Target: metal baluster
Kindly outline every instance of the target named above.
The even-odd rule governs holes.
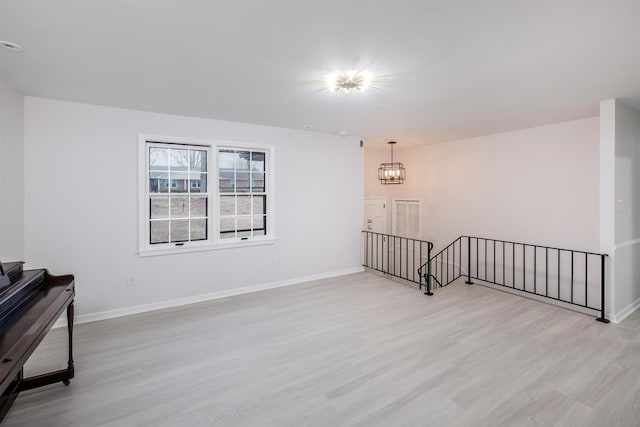
[[[587,307],[588,305],[588,254],[585,253],[585,302],[584,306]]]
[[[526,290],[526,275],[525,277],[526,261],[525,257],[526,255],[526,246],[524,245],[522,245],[523,249],[523,290],[527,291]]]
[[[413,248],[412,257],[412,275],[414,282],[415,280],[415,253],[416,255],[415,246],[415,239],[413,239],[412,242],[412,250]]]
[[[471,237],[467,235],[468,257],[468,263],[467,280],[465,283],[469,285],[474,284],[471,280]]]
[[[396,241],[396,236],[393,236],[393,273],[395,276],[396,272],[396,246],[397,248]]]
[[[423,243],[424,242],[420,241],[419,251],[420,255],[420,264],[422,267],[422,262],[423,258],[422,253],[423,255]],[[430,276],[427,276],[427,281],[430,280]],[[423,276],[422,271],[420,271],[420,275]],[[428,259],[427,264],[429,264],[429,260]],[[428,266],[427,269],[429,270]],[[420,288],[421,290],[421,287]]]
[[[480,278],[479,273],[479,239],[477,238],[475,238],[476,242],[476,276],[478,279]]]
[[[534,293],[537,293],[537,246],[534,246]]]
[[[558,270],[557,274],[558,278],[557,281],[558,287],[557,296],[559,300],[563,300],[561,298],[560,290],[561,272],[561,253],[560,249],[557,250],[558,254],[558,264],[557,266]]]
[[[408,278],[408,239],[405,238],[406,241],[405,246],[405,258],[406,256],[405,263],[405,276]]]
[[[516,289],[515,288],[515,243],[512,243],[512,288]]]
[[[458,238],[459,258],[459,277],[462,276],[462,237],[460,237]]]
[[[365,244],[364,263],[367,268],[368,266],[368,232],[365,232]]]
[[[447,284],[449,284],[449,247],[447,247],[446,250],[446,270]]]
[[[502,265],[503,263],[503,272],[502,281],[504,286],[506,286],[506,279],[505,275],[506,269],[505,263],[506,264],[505,242],[502,242],[503,252]]]
[[[487,281],[487,241],[488,243],[487,239],[484,239],[484,255],[485,261],[484,280]]]
[[[452,249],[453,255],[453,259],[452,274],[454,278],[453,280],[455,280],[456,279],[455,274],[456,256],[455,258],[456,253],[455,248],[455,240],[453,243],[453,251]]]
[[[545,296],[548,296],[548,248],[545,248],[545,276],[546,274],[545,283]]]
[[[574,295],[574,251],[571,251],[571,295],[570,299],[571,303],[573,303]]]

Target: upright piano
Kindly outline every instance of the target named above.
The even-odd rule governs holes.
[[[52,276],[45,269],[23,270],[23,262],[0,263],[0,393],[0,422],[20,392],[31,389],[59,382],[67,385],[74,376],[74,368],[72,354],[72,347],[74,312],[73,300],[75,296],[74,279],[73,275]],[[23,366],[56,321],[66,309],[68,336],[68,357],[67,368],[27,378],[24,377]]]

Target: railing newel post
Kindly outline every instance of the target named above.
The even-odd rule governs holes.
[[[427,247],[427,257],[428,259],[426,264],[427,264],[426,288],[426,290],[425,295],[432,296],[433,294],[431,284],[431,252],[433,245],[431,242],[428,242]]]
[[[606,289],[605,282],[606,279],[605,268],[607,254],[601,254],[601,311],[600,316],[596,320],[606,324],[611,322],[605,316],[605,293]]]

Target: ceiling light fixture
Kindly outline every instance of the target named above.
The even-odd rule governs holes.
[[[344,93],[349,93],[355,90],[361,92],[366,90],[371,84],[374,78],[373,74],[368,71],[351,71],[339,73],[334,72],[329,74],[326,79],[327,86],[330,92],[336,92],[340,91]]]
[[[15,43],[8,41],[4,41],[0,40],[0,46],[1,46],[13,52],[18,53],[20,53],[24,51],[23,47]]]
[[[381,184],[402,184],[406,178],[406,170],[403,164],[398,162],[393,163],[393,146],[397,143],[394,141],[389,141],[388,143],[391,147],[391,163],[382,163],[378,171],[378,177]]]

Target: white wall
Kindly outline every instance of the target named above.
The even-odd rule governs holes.
[[[24,255],[24,143],[24,99],[21,93],[0,79],[0,260],[6,262],[24,260]]]
[[[615,105],[615,244],[616,248],[615,257],[615,313],[623,315],[640,306],[640,111],[616,100]]]
[[[607,312],[615,316],[615,303],[616,299],[615,292],[616,249],[615,236],[615,166],[616,162],[615,123],[615,113],[616,101],[612,99],[600,102],[600,151],[599,167],[600,183],[599,189],[600,197],[600,224],[599,228],[600,240],[600,252],[608,254],[606,277],[607,286],[606,303]]]
[[[167,115],[27,97],[25,101],[25,132],[26,178],[25,190],[26,256],[29,267],[48,267],[54,274],[71,273],[76,275],[77,295],[77,311],[80,315],[242,288],[257,285],[360,268],[363,185],[363,150],[359,146],[359,138],[345,138],[324,134],[271,127]],[[137,254],[137,133],[241,141],[275,145],[276,242],[272,245],[140,258]],[[135,287],[126,287],[126,278],[130,274],[134,275]]]
[[[367,147],[365,154],[365,196],[386,196],[388,200],[402,198],[421,200],[422,238],[433,241],[438,251],[460,235],[469,235],[585,250],[597,251],[599,246],[599,177],[598,173],[599,151],[598,117],[581,120],[426,146],[403,148],[401,140],[396,146],[395,161],[403,162],[407,170],[407,182],[402,185],[381,185],[377,179],[377,169],[380,163],[389,160],[389,147],[375,148]]]

